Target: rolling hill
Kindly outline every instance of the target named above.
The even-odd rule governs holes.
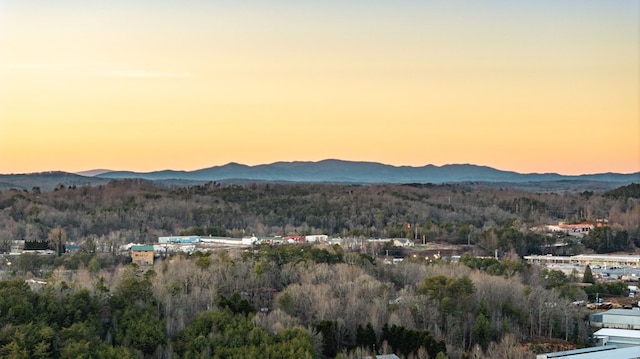
[[[489,167],[469,164],[453,164],[440,166],[428,165],[420,167],[402,166],[395,166],[372,162],[360,162],[329,159],[316,162],[281,162],[252,166],[234,163],[191,171],[180,171],[168,170],[149,172],[116,171],[96,170],[83,172],[84,175],[61,172],[49,172],[43,173],[0,175],[0,189],[12,188],[29,190],[34,187],[39,187],[43,190],[50,190],[62,184],[66,186],[93,185],[104,184],[113,179],[139,178],[167,184],[182,185],[194,184],[212,181],[241,183],[252,182],[317,182],[362,184],[385,183],[446,183],[479,182],[497,185],[509,185],[534,190],[545,189],[554,191],[559,190],[576,189],[606,190],[632,183],[640,183],[640,172],[629,174],[608,173],[568,176],[555,173],[532,173],[524,174],[511,171],[504,171]]]
[[[455,164],[440,166],[428,165],[420,167],[386,165],[382,163],[345,161],[331,159],[315,162],[277,162],[270,164],[251,166],[234,163],[192,171],[161,171],[141,173],[137,172],[109,172],[98,174],[97,178],[141,178],[151,180],[164,180],[175,179],[199,181],[213,181],[239,179],[262,181],[323,182],[369,183],[429,183],[472,182],[528,182],[574,180],[625,183],[640,181],[640,173],[628,174],[605,173],[574,176],[567,176],[554,173],[536,174],[538,173],[525,174],[509,171],[498,170],[490,167],[467,164]]]

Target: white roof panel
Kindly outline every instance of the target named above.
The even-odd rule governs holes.
[[[622,329],[607,328],[603,328],[595,332],[593,335],[598,337],[607,336],[623,337],[628,338],[640,339],[640,331],[636,330]]]

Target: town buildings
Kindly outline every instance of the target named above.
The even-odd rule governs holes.
[[[624,326],[635,329],[640,321],[640,310],[634,310],[615,309],[602,313],[595,313],[590,316],[592,326],[601,326],[604,328],[594,332],[593,337],[597,346],[573,350],[541,354],[536,355],[536,359],[566,358],[571,359],[599,359],[603,358],[612,359],[635,359],[640,358],[640,331],[629,329],[616,329]]]
[[[550,353],[538,354],[535,359],[552,359],[550,358],[558,359],[562,358],[571,359],[601,359],[605,358],[610,359],[636,359],[640,357],[640,346],[623,348],[619,348],[613,345],[608,346],[601,346],[565,351]]]
[[[599,328],[635,329],[640,329],[640,308],[636,308],[630,309],[612,309],[605,312],[598,313],[594,313],[589,316],[589,321],[591,326]]]
[[[591,255],[581,254],[579,255],[569,256],[535,255],[525,256],[524,259],[531,264],[545,265],[562,264],[584,266],[588,265],[592,266],[627,266],[636,267],[640,266],[640,255],[617,255],[601,254]]]
[[[593,336],[598,346],[610,346],[614,345],[619,348],[623,348],[636,346],[640,346],[640,331],[636,330],[618,329],[608,328],[604,328],[595,332]]]
[[[140,266],[153,265],[154,257],[154,247],[151,245],[133,245],[131,248],[131,254],[132,262]]]

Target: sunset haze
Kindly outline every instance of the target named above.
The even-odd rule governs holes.
[[[406,1],[173,1],[76,1],[0,0],[0,173],[23,173],[56,170],[73,172],[98,168],[141,171],[168,169],[191,170],[234,162],[252,165],[282,161],[315,161],[330,158],[413,166],[470,163],[519,172],[555,172],[563,174],[640,171],[639,54],[640,13],[638,1],[481,1]]]

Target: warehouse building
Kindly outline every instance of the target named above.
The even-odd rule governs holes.
[[[562,358],[571,359],[601,359],[605,358],[610,359],[635,359],[640,358],[640,346],[620,348],[614,345],[609,345],[605,346],[586,348],[552,353],[538,354],[535,359],[552,359],[550,358],[558,359]]]
[[[605,312],[591,314],[589,318],[591,326],[601,328],[631,329],[640,329],[640,308],[636,308],[632,309],[612,309]]]
[[[584,266],[588,265],[613,266],[625,266],[636,267],[640,266],[640,256],[636,255],[589,255],[579,254],[581,255],[569,256],[535,255],[525,256],[526,261],[531,264],[546,265],[563,264]]]
[[[140,266],[153,265],[154,259],[154,245],[132,245],[131,248],[131,254],[132,262]]]
[[[640,346],[640,331],[634,330],[622,329],[604,328],[599,330],[593,334],[594,339],[596,340],[598,345],[602,346],[607,345],[609,346],[614,345],[619,348],[631,347],[636,346]]]

